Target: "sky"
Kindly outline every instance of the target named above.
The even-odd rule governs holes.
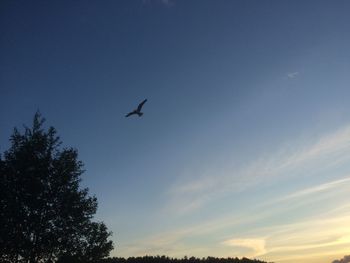
[[[0,153],[7,149],[13,128],[30,124],[37,109],[46,119],[46,126],[54,126],[66,147],[76,147],[86,170],[82,177],[82,185],[98,198],[99,205],[95,220],[104,221],[112,232],[115,246],[111,256],[167,255],[174,257],[192,256],[247,257],[276,262],[326,263],[350,254],[350,73],[350,2],[343,0],[334,1],[202,0],[34,1],[2,0],[0,6]],[[124,117],[145,98],[144,116]]]

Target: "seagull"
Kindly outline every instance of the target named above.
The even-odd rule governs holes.
[[[142,108],[145,103],[146,103],[147,99],[143,100],[138,106],[137,109],[134,110],[126,115],[125,117],[128,117],[132,115],[136,114],[140,117],[144,114],[141,111]]]

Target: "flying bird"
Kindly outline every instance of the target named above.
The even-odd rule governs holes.
[[[125,117],[129,117],[129,116],[137,114],[140,118],[143,114],[141,111],[142,108],[145,103],[146,103],[147,99],[146,99],[140,103],[137,108],[137,109],[134,110],[128,113]]]

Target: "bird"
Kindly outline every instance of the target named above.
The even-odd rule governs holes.
[[[143,100],[138,106],[137,109],[134,110],[128,113],[125,117],[129,117],[129,116],[137,114],[140,118],[143,114],[141,111],[142,108],[145,103],[146,103],[147,99]]]

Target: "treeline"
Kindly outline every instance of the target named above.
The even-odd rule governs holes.
[[[254,259],[244,258],[240,259],[236,257],[234,258],[229,257],[227,258],[205,257],[207,258],[186,257],[178,259],[179,258],[172,258],[165,256],[145,256],[141,257],[130,257],[126,259],[124,258],[116,257],[104,259],[99,263],[266,263],[266,262]]]

